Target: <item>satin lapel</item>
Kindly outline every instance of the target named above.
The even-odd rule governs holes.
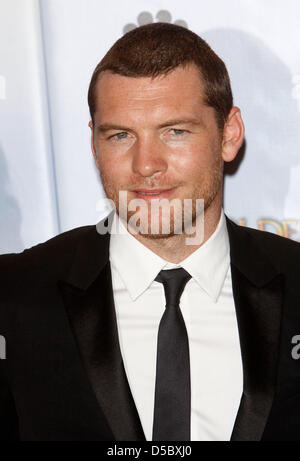
[[[231,251],[232,284],[238,324],[243,365],[244,383],[243,394],[231,438],[232,441],[258,441],[262,438],[275,395],[279,350],[279,343],[283,297],[283,289],[284,279],[282,274],[272,266],[267,257],[255,243],[250,235],[244,230],[239,228],[233,224],[227,222]]]
[[[79,249],[68,280],[61,283],[61,289],[68,316],[80,353],[84,367],[95,395],[113,433],[117,441],[135,441],[146,440],[128,383],[122,359],[119,343],[113,295],[110,265],[108,258],[109,237],[98,235],[95,228],[95,234],[90,242],[84,244],[83,248]]]
[[[236,308],[242,356],[244,375],[244,386],[242,399],[232,434],[232,441],[257,441],[261,440],[271,408],[274,399],[278,361],[278,354],[282,299],[282,287],[283,277],[279,275],[266,285],[260,288],[253,286],[233,265],[232,270],[232,280],[234,297]]]

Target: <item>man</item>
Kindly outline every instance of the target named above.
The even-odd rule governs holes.
[[[97,227],[89,226],[73,230],[17,255],[5,255],[0,257],[0,332],[6,339],[7,359],[1,361],[0,387],[1,437],[6,440],[299,440],[300,368],[293,352],[295,337],[300,330],[299,244],[270,234],[236,226],[222,212],[222,181],[223,163],[233,161],[243,143],[244,130],[240,110],[233,105],[229,78],[224,64],[201,38],[180,26],[156,23],[135,29],[116,42],[96,68],[89,89],[90,121],[92,150],[107,197],[113,201],[116,211]],[[186,240],[197,233],[199,223],[204,222],[203,239]],[[174,201],[167,216],[163,205],[155,215],[155,205],[164,203]],[[120,232],[102,232],[107,224]],[[191,204],[183,224],[186,200]],[[196,204],[203,198],[204,212]]]

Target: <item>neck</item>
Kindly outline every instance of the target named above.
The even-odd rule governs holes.
[[[200,243],[192,244],[187,244],[187,239],[194,238],[196,235],[187,235],[186,233],[174,234],[170,236],[158,238],[153,238],[140,234],[130,232],[130,229],[126,223],[125,224],[128,231],[139,241],[156,254],[167,261],[176,264],[178,264],[185,259],[203,245],[215,231],[219,222],[221,214],[221,206],[222,202],[221,197],[216,197],[215,199],[208,209],[204,211],[204,234]]]

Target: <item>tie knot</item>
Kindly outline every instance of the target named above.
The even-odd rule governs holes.
[[[162,270],[154,280],[163,284],[165,293],[166,301],[166,305],[174,305],[179,306],[180,299],[183,291],[187,282],[190,280],[191,276],[189,273],[182,268],[177,268],[179,269]]]

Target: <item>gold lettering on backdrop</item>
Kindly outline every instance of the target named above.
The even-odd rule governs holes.
[[[284,237],[292,239],[294,234],[300,234],[300,220],[286,220],[278,221],[274,219],[261,219],[257,221],[257,229],[264,231],[268,231]],[[237,222],[241,226],[247,226],[247,221],[244,217]]]
[[[282,222],[283,227],[284,237],[291,238],[289,237],[293,234],[297,234],[297,230],[296,229],[292,229],[288,226],[298,227],[300,223],[300,221],[287,220]]]
[[[283,236],[283,230],[282,226],[278,221],[267,219],[263,220],[259,220],[258,223],[258,229],[263,231],[268,230],[270,230],[266,227],[272,225],[275,228],[278,235]]]

